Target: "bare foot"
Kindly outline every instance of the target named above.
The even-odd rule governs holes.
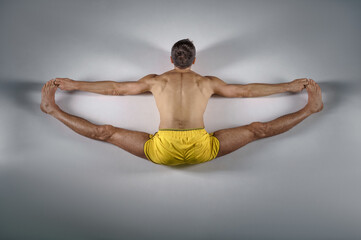
[[[308,104],[305,106],[313,113],[315,113],[320,111],[323,109],[323,105],[322,98],[321,89],[317,83],[314,80],[310,79],[309,78],[309,83],[306,87],[308,94]]]
[[[52,79],[45,83],[42,89],[42,98],[40,107],[43,112],[49,114],[53,112],[54,110],[58,108],[58,107],[55,102],[55,93],[57,89],[57,87],[54,83],[54,80]]]

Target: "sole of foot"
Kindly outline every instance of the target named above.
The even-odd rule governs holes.
[[[313,80],[311,79],[309,79],[309,83],[306,87],[308,94],[308,102],[307,106],[312,113],[320,112],[323,108],[323,106],[322,95],[320,86]]]
[[[52,112],[56,107],[57,106],[55,102],[55,93],[57,89],[57,87],[54,83],[54,80],[52,79],[45,83],[42,89],[42,97],[41,101],[40,108],[43,112],[48,114]]]

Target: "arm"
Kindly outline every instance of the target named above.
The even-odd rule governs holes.
[[[267,96],[273,94],[282,93],[287,91],[294,92],[298,92],[302,90],[308,84],[308,80],[305,78],[295,80],[291,82],[276,84],[272,84],[254,83],[242,85],[243,84],[228,84],[216,77],[210,76],[206,76],[211,79],[211,85],[213,90],[215,94],[226,97],[234,98],[235,97],[254,97]]]
[[[85,91],[90,92],[107,95],[134,95],[143,93],[151,90],[152,83],[156,74],[149,74],[137,81],[129,82],[102,81],[91,82],[85,81],[77,81],[67,78],[56,78],[55,83],[61,90],[65,90],[69,91],[74,90]]]

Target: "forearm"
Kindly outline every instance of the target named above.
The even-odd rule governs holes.
[[[244,88],[242,92],[243,93],[243,97],[255,97],[266,96],[274,94],[281,93],[288,91],[289,91],[289,83],[272,84],[254,83],[250,83],[252,84],[243,85],[242,87]]]
[[[114,95],[114,91],[116,90],[117,86],[119,83],[118,82],[110,81],[98,81],[94,82],[82,81],[74,81],[74,86],[75,90],[91,92],[101,94],[110,95]]]

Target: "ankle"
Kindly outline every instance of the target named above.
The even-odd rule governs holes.
[[[310,115],[314,113],[311,109],[309,105],[308,104],[301,110],[303,110],[305,114]]]
[[[58,105],[54,104],[56,105],[50,110],[49,110],[48,114],[54,116],[60,112],[61,110]]]

